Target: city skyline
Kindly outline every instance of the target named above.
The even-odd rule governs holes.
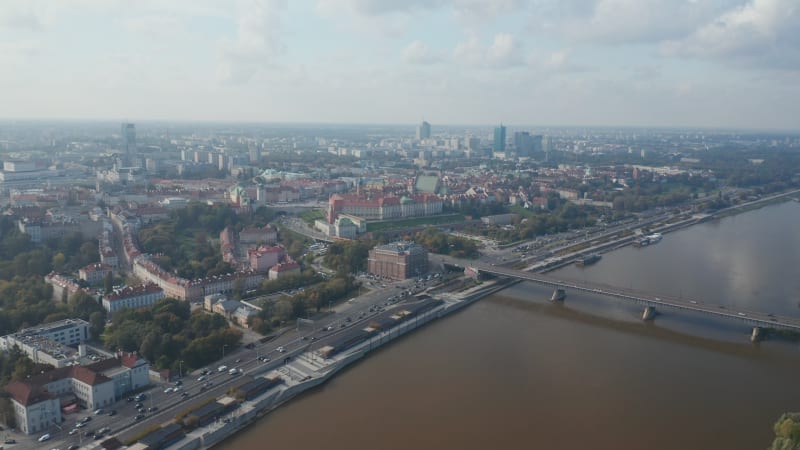
[[[0,74],[0,119],[99,119],[120,121],[221,121],[271,123],[418,123],[421,117],[433,124],[534,124],[538,126],[616,126],[772,129],[797,130],[800,93],[800,9],[792,0],[663,0],[473,1],[455,0],[398,2],[374,0],[207,2],[137,2],[78,0],[69,2],[9,1],[0,6],[0,63],[9,69]]]

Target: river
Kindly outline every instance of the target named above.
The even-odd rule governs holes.
[[[664,311],[652,322],[641,322],[639,308],[594,295],[570,293],[563,304],[548,303],[549,290],[530,284],[518,284],[426,327],[374,353],[323,386],[283,406],[222,445],[222,449],[488,449],[763,449],[772,441],[772,424],[782,412],[800,410],[800,390],[797,385],[800,363],[799,345],[775,341],[750,344],[748,326],[686,313]],[[666,235],[659,244],[641,249],[626,248],[605,255],[599,263],[585,268],[565,267],[554,275],[684,296],[735,308],[752,309],[800,317],[800,282],[800,234],[792,231],[800,219],[800,203],[787,202]]]

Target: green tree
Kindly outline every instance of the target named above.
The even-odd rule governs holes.
[[[800,450],[800,413],[784,413],[774,425],[775,438],[769,450]]]
[[[113,288],[113,275],[111,271],[110,271],[105,275],[103,283],[104,289],[105,294],[108,294],[112,292]]]
[[[104,331],[105,327],[106,320],[106,316],[105,311],[94,311],[89,314],[90,331],[92,336],[96,338],[100,337]]]

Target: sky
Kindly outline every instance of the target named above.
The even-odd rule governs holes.
[[[396,123],[469,124],[612,126],[677,126],[799,130],[800,121],[800,0],[188,0],[0,0],[0,119],[69,119],[353,123]]]

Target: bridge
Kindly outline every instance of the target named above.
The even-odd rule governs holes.
[[[580,282],[572,280],[563,280],[546,274],[534,273],[472,261],[466,261],[446,256],[441,256],[442,262],[481,273],[527,281],[554,288],[551,300],[564,301],[567,290],[578,291],[602,295],[644,306],[643,320],[653,319],[657,308],[667,308],[694,312],[737,321],[753,326],[753,333],[751,338],[754,342],[759,339],[762,327],[800,332],[800,319],[760,312],[737,309],[732,310],[723,305],[712,304],[690,298],[669,296],[660,294],[657,296],[651,293],[590,282]]]

